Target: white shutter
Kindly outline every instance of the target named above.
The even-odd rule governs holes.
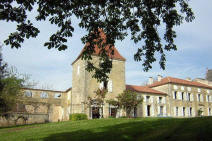
[[[201,102],[203,102],[203,94],[201,94],[200,99]]]
[[[182,97],[181,92],[177,92],[177,96],[179,100],[182,100]]]
[[[179,108],[180,112],[180,116],[183,116],[183,107],[181,107]]]
[[[146,102],[146,95],[143,95],[143,101]]]
[[[206,95],[206,102],[209,102],[208,97],[208,95]]]
[[[77,69],[77,75],[81,74],[80,73],[80,66],[78,66]]]
[[[185,99],[187,102],[189,98],[188,97],[188,93],[185,93]]]
[[[112,92],[112,80],[109,80],[108,83],[108,91],[111,92]]]
[[[149,99],[151,99],[151,103],[155,102],[154,101],[154,96],[150,96],[152,97]]]
[[[194,95],[192,94],[190,94],[190,100],[193,101],[194,101]]]
[[[187,107],[187,116],[190,116],[190,112],[188,111],[190,111],[190,107]]]
[[[159,116],[160,112],[160,106],[158,106],[158,112],[157,112]]]
[[[157,97],[157,103],[159,103],[159,97]]]
[[[147,105],[144,105],[144,109],[143,107],[144,112],[144,116],[147,117]]]
[[[150,116],[154,116],[154,106],[152,104],[151,108],[152,106],[151,111],[152,109],[152,115]]]
[[[162,103],[164,103],[165,105],[166,101],[166,97],[162,97]]]
[[[174,91],[172,91],[173,99],[175,99],[175,96]]]
[[[174,115],[172,116],[176,116],[176,107],[173,107]]]
[[[103,89],[104,85],[104,83],[102,81],[99,86],[100,89]]]
[[[167,111],[166,113],[167,109],[166,111],[166,106],[164,106],[164,111],[163,111],[165,116],[166,114],[167,116]]]
[[[196,95],[197,100],[195,101],[199,101],[198,96],[198,94],[196,94]]]

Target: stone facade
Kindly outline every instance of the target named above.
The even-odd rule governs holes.
[[[89,108],[87,103],[88,97],[94,98],[95,96],[95,91],[96,91],[104,84],[97,82],[97,80],[93,78],[92,77],[92,73],[90,73],[85,70],[86,62],[86,61],[79,59],[78,60],[73,63],[75,64],[72,64],[73,68],[72,79],[72,109],[71,113],[86,113],[90,119],[91,117],[92,119],[92,104]],[[114,59],[112,62],[113,67],[110,74],[109,73],[108,86],[108,94],[106,94],[106,96],[105,100],[110,99],[112,99],[116,97],[125,90],[125,62],[124,60],[120,60]],[[105,101],[103,109],[103,117],[108,117],[109,115],[109,109],[110,111],[109,105]],[[94,65],[96,65],[99,63],[99,59],[97,56],[93,56],[91,61],[95,62]]]

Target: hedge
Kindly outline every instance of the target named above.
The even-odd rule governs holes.
[[[80,113],[74,113],[76,114],[72,114],[69,116],[69,120],[75,121],[80,120],[87,120],[88,119],[86,114]]]

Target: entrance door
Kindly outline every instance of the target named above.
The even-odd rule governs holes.
[[[110,108],[110,116],[115,118],[117,113],[117,108]]]
[[[147,116],[150,116],[150,110],[151,106],[149,105],[147,105]]]
[[[92,119],[95,119],[100,118],[100,111],[99,107],[92,107]]]

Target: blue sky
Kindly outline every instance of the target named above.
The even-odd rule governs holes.
[[[171,76],[181,78],[191,77],[192,79],[197,78],[205,78],[206,68],[212,69],[212,25],[212,20],[211,16],[212,10],[211,6],[212,2],[211,0],[199,1],[201,0],[192,0],[190,4],[195,14],[195,20],[191,23],[183,23],[180,27],[176,27],[177,35],[176,44],[179,50],[166,53],[167,57],[166,70],[164,71],[160,68],[158,62],[154,63],[152,69],[148,72],[144,72],[141,63],[136,62],[133,60],[133,56],[139,46],[134,44],[128,37],[123,41],[117,41],[115,45],[121,54],[127,59],[126,64],[126,84],[142,85],[150,76],[155,77],[159,74],[163,76]],[[68,49],[64,51],[58,51],[54,49],[49,50],[43,46],[44,42],[47,41],[51,33],[54,33],[57,29],[56,27],[45,22],[35,22],[34,25],[40,28],[41,33],[39,35],[36,39],[30,39],[25,41],[20,49],[12,49],[8,46],[3,46],[3,58],[8,64],[17,68],[20,73],[30,74],[32,79],[39,83],[37,87],[41,88],[46,87],[57,90],[64,90],[72,86],[72,69],[71,64],[78,55],[83,47],[80,38],[87,32],[77,27],[77,22],[72,23],[75,25],[75,30],[73,37],[68,40]],[[3,43],[3,41],[11,32],[15,31],[16,27],[14,23],[8,23],[0,21],[0,42]],[[33,11],[31,18],[37,13]],[[77,21],[75,18],[73,21]]]

